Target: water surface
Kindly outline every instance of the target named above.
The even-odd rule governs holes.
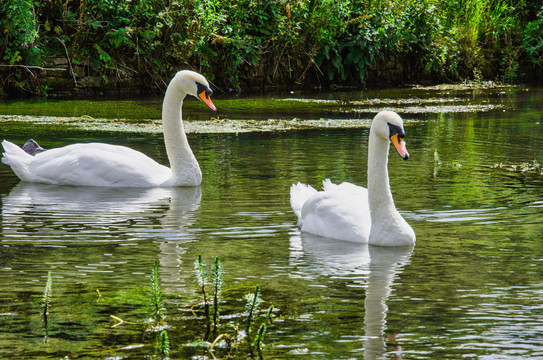
[[[193,263],[200,253],[208,263],[219,256],[225,271],[221,331],[233,334],[232,324],[243,324],[244,296],[260,284],[264,311],[273,303],[275,320],[267,328],[262,357],[292,359],[400,359],[526,359],[543,358],[543,252],[542,248],[543,178],[536,172],[521,173],[491,168],[497,163],[514,164],[543,160],[543,91],[521,87],[485,90],[413,89],[323,94],[294,94],[279,98],[220,98],[214,101],[219,111],[213,114],[196,101],[187,102],[183,115],[195,124],[188,138],[205,175],[202,187],[177,189],[111,189],[68,187],[20,183],[7,166],[0,166],[1,226],[0,231],[0,358],[139,358],[155,356],[156,332],[150,326],[148,286],[151,266],[157,260],[166,301],[166,320],[173,358],[212,357],[204,348],[187,345],[204,337],[203,320],[192,315],[190,309],[201,301]],[[392,152],[388,161],[395,204],[414,229],[418,240],[413,248],[388,249],[327,239],[300,233],[289,205],[289,186],[298,180],[319,187],[323,178],[365,185],[369,120],[380,109],[396,109],[406,121],[407,145],[411,158],[406,162]],[[21,143],[31,136],[48,148],[76,142],[100,141],[131,146],[166,164],[167,160],[159,128],[151,131],[160,117],[160,99],[145,100],[14,103],[0,105],[2,137]],[[53,301],[47,328],[43,322],[40,305],[48,270],[53,277]],[[127,321],[119,326],[110,314]],[[245,359],[249,354],[243,349],[238,356]],[[198,130],[212,123],[212,130]],[[118,125],[106,128],[106,120]]]

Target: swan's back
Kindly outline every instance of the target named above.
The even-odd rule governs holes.
[[[171,170],[140,152],[127,147],[100,143],[91,143],[89,144],[73,144],[63,148],[53,149],[36,155],[36,160],[31,164],[31,168],[43,178],[54,181],[60,184],[101,186],[142,187],[157,186],[171,177]]]
[[[39,153],[34,156],[27,154],[19,147],[4,140],[3,144],[6,151],[3,159],[23,181],[63,185],[101,186],[110,187],[146,187],[159,186],[171,177],[171,170],[167,167],[159,164],[155,161],[142,153],[127,147],[100,143],[75,144],[49,150]]]
[[[337,186],[327,179],[323,183],[323,191],[318,192],[311,187],[300,183],[291,187],[291,205],[298,218],[298,225],[302,231],[321,236],[356,242],[367,242],[370,230],[371,224],[368,202],[368,194],[365,188],[349,183],[343,183]]]

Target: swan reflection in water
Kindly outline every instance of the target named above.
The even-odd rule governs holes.
[[[29,242],[33,244],[62,245],[103,242],[124,244],[147,240],[157,241],[160,252],[159,257],[164,284],[172,284],[180,279],[181,255],[187,250],[182,244],[195,240],[194,234],[190,230],[191,225],[197,221],[201,198],[201,187],[143,188],[121,188],[61,186],[20,182],[2,200],[2,242]]]
[[[313,274],[347,278],[354,284],[365,287],[364,316],[364,360],[373,360],[383,358],[387,352],[385,337],[386,319],[388,308],[386,302],[396,279],[410,261],[414,246],[400,247],[385,247],[335,240],[296,231],[290,237],[290,263],[300,269],[304,269],[304,274],[296,274],[300,277],[304,275],[309,277]]]

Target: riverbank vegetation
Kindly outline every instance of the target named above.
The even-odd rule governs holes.
[[[56,90],[109,89],[130,88],[163,89],[175,71],[189,67],[204,74],[215,87],[224,91],[252,87],[321,88],[350,87],[417,82],[429,83],[487,79],[510,82],[532,79],[542,74],[543,48],[543,8],[539,0],[214,0],[66,0],[4,0],[0,6],[0,74],[4,93],[45,93]]]

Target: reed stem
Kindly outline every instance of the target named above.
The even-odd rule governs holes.
[[[158,322],[162,321],[164,317],[163,308],[163,297],[162,290],[160,284],[158,266],[158,260],[154,264],[151,275],[151,279],[150,286],[151,290],[152,302],[154,309],[154,314],[155,318]]]
[[[200,285],[204,301],[204,313],[206,324],[206,328],[205,339],[207,340],[210,336],[211,323],[210,318],[209,304],[205,287],[206,283],[207,271],[205,264],[203,262],[202,257],[200,254],[197,261],[195,265],[199,284]]]
[[[218,306],[219,298],[223,282],[223,275],[222,266],[220,262],[218,257],[216,257],[214,263],[212,271],[212,277],[214,289],[213,300],[213,338],[217,337],[218,326],[219,312]]]
[[[159,334],[158,350],[158,354],[162,360],[168,358],[170,351],[170,346],[167,332],[168,331],[164,330]]]
[[[260,301],[259,298],[260,289],[259,285],[256,285],[254,293],[249,295],[248,297],[248,301],[247,305],[248,315],[246,321],[246,327],[245,329],[248,336],[249,334],[250,326],[251,326],[253,319],[254,314],[256,311],[258,307]]]
[[[47,327],[49,310],[50,310],[51,301],[52,295],[52,279],[51,272],[49,271],[44,291],[43,298],[43,314],[44,322],[47,329]]]

